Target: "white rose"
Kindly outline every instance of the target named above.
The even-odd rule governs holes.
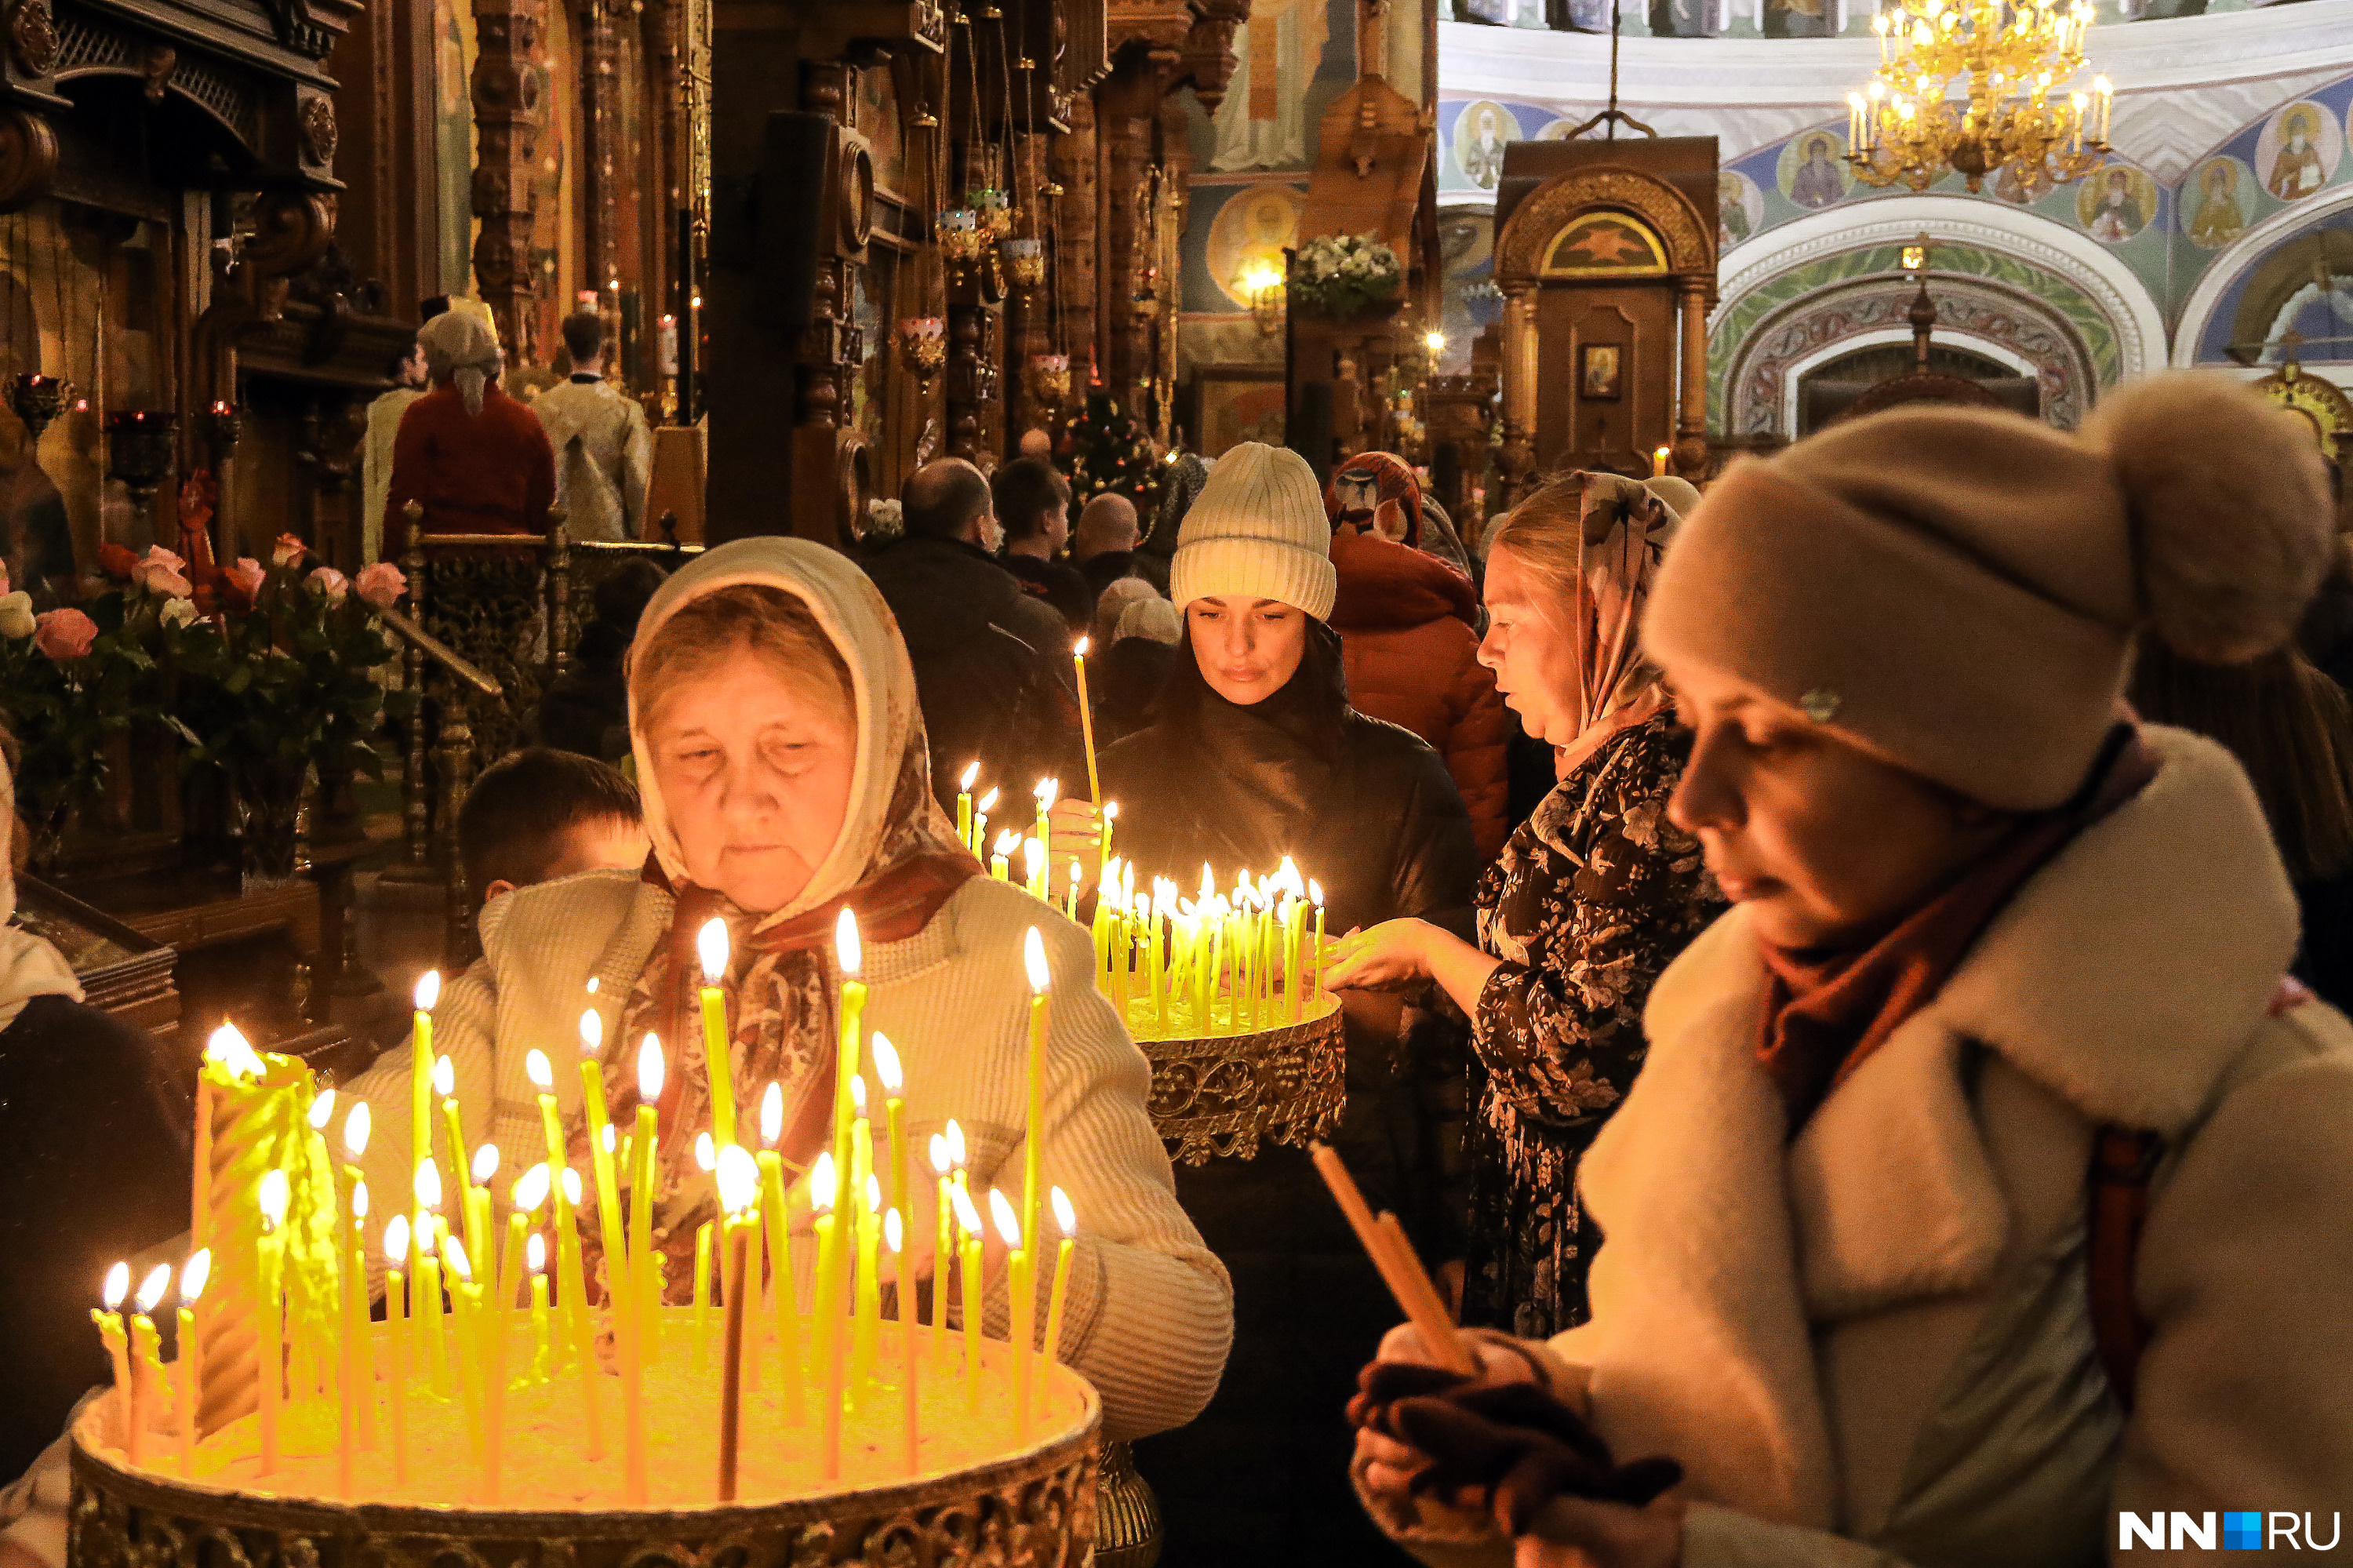
[[[164,626],[185,627],[196,623],[201,618],[197,609],[192,599],[181,597],[169,599],[160,612],[160,621]]]
[[[0,595],[0,635],[12,640],[21,640],[32,636],[37,628],[29,594],[20,590]]]

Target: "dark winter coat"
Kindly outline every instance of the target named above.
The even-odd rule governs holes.
[[[1578,1161],[1632,1086],[1647,1051],[1641,1013],[1657,976],[1725,906],[1694,838],[1670,823],[1665,810],[1689,751],[1672,715],[1661,715],[1614,737],[1556,787],[1480,881],[1477,896],[1481,948],[1503,960],[1482,988],[1472,1028],[1480,1102],[1470,1127],[1471,1207],[1463,1320],[1543,1338],[1586,1320],[1586,1272],[1598,1237],[1581,1218],[1575,1193]]]
[[[0,1477],[16,1478],[62,1432],[72,1406],[89,1388],[111,1383],[109,1361],[90,1319],[106,1270],[186,1231],[191,1213],[188,1109],[162,1076],[153,1043],[144,1032],[63,995],[33,998],[0,1036],[0,1148],[7,1151],[0,1206]]]
[[[1065,681],[1069,664],[1057,652],[1068,641],[1060,617],[1041,601],[1028,597],[1009,570],[977,547],[955,540],[909,535],[880,548],[863,564],[891,609],[908,648],[926,727],[934,794],[951,810],[959,775],[976,759],[981,762],[980,789],[994,784],[1017,800],[1042,776],[1082,777],[1075,694]]]
[[[1053,651],[1065,653],[1071,638],[1084,631],[1092,620],[1095,598],[1079,570],[1063,561],[1040,558],[1009,552],[1000,557],[1001,565],[1018,579],[1024,592],[1053,610],[1064,628],[1062,642]]]
[[[1168,1534],[1164,1562],[1240,1568],[1386,1562],[1386,1552],[1345,1483],[1351,1437],[1339,1414],[1396,1309],[1302,1150],[1267,1143],[1250,1161],[1225,1159],[1176,1169],[1177,1197],[1233,1277],[1237,1332],[1224,1381],[1208,1410],[1188,1426],[1137,1444],[1138,1466],[1160,1495]],[[1325,888],[1329,934],[1398,916],[1441,914],[1467,903],[1476,860],[1469,819],[1439,757],[1419,738],[1346,706],[1337,637],[1313,622],[1309,655],[1285,689],[1249,708],[1224,702],[1205,684],[1188,643],[1181,645],[1151,726],[1103,752],[1103,794],[1122,805],[1114,851],[1195,892],[1205,859],[1229,886],[1237,868],[1271,874],[1285,853]],[[1409,1067],[1398,1027],[1360,1025],[1353,1015],[1347,1032],[1347,1107],[1334,1142],[1376,1207],[1394,1209],[1427,1239],[1438,1163],[1420,1075]]]
[[[1504,844],[1508,790],[1504,745],[1512,726],[1492,673],[1479,663],[1475,591],[1468,577],[1429,553],[1345,526],[1334,533],[1331,554],[1339,584],[1331,620],[1344,641],[1350,700],[1360,711],[1411,730],[1440,752],[1470,812],[1481,857],[1490,860]]]

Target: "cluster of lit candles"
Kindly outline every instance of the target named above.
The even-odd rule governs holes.
[[[582,1255],[583,1177],[570,1163],[551,1061],[536,1048],[525,1057],[546,1134],[546,1158],[512,1184],[503,1248],[494,1250],[492,1186],[504,1158],[494,1143],[466,1152],[451,1059],[432,1050],[438,974],[418,984],[414,1022],[412,1208],[385,1219],[374,1239],[385,1264],[385,1327],[371,1330],[368,1304],[369,1193],[356,1166],[371,1135],[369,1106],[354,1103],[343,1122],[340,1180],[324,1151],[336,1098],[290,1059],[260,1056],[227,1024],[208,1044],[198,1084],[196,1239],[248,1248],[248,1284],[236,1294],[259,1348],[259,1475],[279,1472],[286,1404],[332,1401],[339,1491],[352,1498],[356,1455],[375,1448],[379,1414],[389,1428],[391,1480],[406,1484],[411,1402],[460,1401],[482,1504],[500,1502],[505,1401],[513,1388],[572,1380],[579,1390],[583,1457],[604,1458],[606,1396]],[[933,1202],[917,1204],[897,1054],[884,1034],[866,1032],[856,917],[845,908],[835,931],[841,982],[831,1141],[792,1188],[813,1219],[816,1274],[806,1308],[794,1282],[780,1084],[762,1094],[758,1149],[741,1137],[729,1075],[711,1075],[711,1123],[694,1137],[698,1162],[712,1181],[720,1216],[697,1233],[691,1324],[696,1370],[709,1365],[713,1332],[723,1331],[717,1501],[736,1498],[746,1381],[761,1376],[763,1341],[787,1423],[818,1453],[824,1480],[841,1478],[844,1412],[902,1396],[906,1472],[919,1471],[919,1375],[962,1378],[969,1415],[983,1407],[983,1244],[990,1224],[1008,1249],[1011,1354],[991,1376],[1011,1380],[1012,1442],[1027,1442],[1058,1344],[1077,1215],[1060,1188],[1050,1190],[1059,1231],[1040,1356],[1035,1319],[1050,977],[1038,931],[1029,932],[1025,954],[1031,990],[1020,1209],[998,1191],[975,1192],[957,1122],[929,1139]],[[592,1005],[580,1018],[580,1077],[619,1385],[624,1500],[648,1501],[646,1369],[663,1355],[663,1268],[652,1210],[665,1062],[659,1040],[649,1033],[637,1053],[638,1103],[628,1134],[612,1123],[603,1077],[601,1018]],[[196,1320],[213,1252],[203,1249],[180,1271],[177,1377],[167,1376],[152,1316],[170,1285],[168,1266],[149,1275],[126,1321],[127,1264],[110,1271],[97,1326],[116,1367],[117,1429],[134,1465],[166,1383],[175,1404],[181,1472],[194,1475],[205,1340],[218,1325]],[[216,1127],[232,1175],[248,1168],[237,1118],[281,1122],[290,1111],[305,1124],[250,1184],[221,1193],[226,1223],[211,1220]],[[726,1062],[728,932],[717,919],[701,931],[704,1059]],[[933,1211],[935,1280],[927,1332],[911,1285],[918,1207]],[[894,1370],[881,1353],[885,1275],[911,1282],[898,1296],[902,1350]],[[961,1345],[946,1322],[951,1260],[962,1291]],[[438,1099],[455,1188],[445,1187],[432,1134]],[[529,1366],[507,1364],[527,1314],[533,1351]],[[883,1102],[879,1140],[862,1070],[871,1065]],[[806,1389],[819,1400],[812,1434],[804,1420]]]

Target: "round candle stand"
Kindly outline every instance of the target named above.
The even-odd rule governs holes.
[[[170,413],[150,410],[118,410],[105,416],[108,477],[124,482],[144,530],[152,535],[153,497],[174,471],[176,443],[176,418]]]
[[[69,389],[64,378],[36,374],[21,374],[13,377],[9,388],[9,406],[26,428],[33,440],[37,443],[46,428],[62,413],[66,406]]]
[[[1214,1157],[1251,1159],[1264,1139],[1302,1148],[1326,1136],[1338,1126],[1345,1095],[1342,1014],[1337,1001],[1326,994],[1303,1021],[1250,1033],[1137,1040],[1154,1068],[1148,1112],[1174,1158],[1197,1166]]]

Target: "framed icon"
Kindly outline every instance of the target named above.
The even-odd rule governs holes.
[[[1588,344],[1581,347],[1579,379],[1580,397],[1587,400],[1618,400],[1621,395],[1621,346],[1614,344]]]

